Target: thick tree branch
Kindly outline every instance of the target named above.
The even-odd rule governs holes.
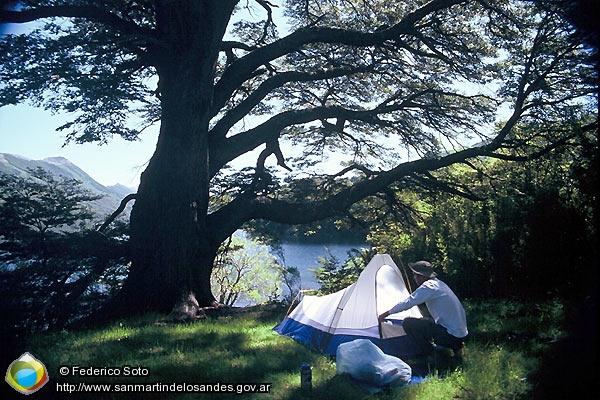
[[[101,7],[86,6],[59,5],[61,6],[47,6],[19,11],[4,10],[0,9],[0,23],[23,23],[35,21],[40,19],[57,17],[72,18],[83,18],[110,26],[115,29],[123,33],[147,35],[152,33],[150,29],[145,29],[134,23],[126,20],[112,13]]]
[[[491,151],[489,147],[483,146],[468,149],[439,158],[422,159],[403,163],[390,170],[381,172],[375,176],[364,179],[328,198],[323,200],[302,202],[292,202],[261,196],[256,196],[252,193],[247,192],[239,196],[230,203],[214,213],[208,216],[208,225],[217,238],[223,240],[243,222],[255,219],[267,219],[271,221],[290,224],[302,224],[334,216],[345,215],[348,209],[355,203],[369,196],[384,190],[388,186],[404,177],[415,174],[422,174],[428,171],[436,170],[467,159],[488,154]]]
[[[210,167],[210,173],[212,177],[224,165],[235,158],[252,150],[263,144],[269,143],[277,139],[284,128],[294,125],[333,118],[346,121],[361,121],[374,124],[383,124],[384,122],[377,119],[378,115],[386,114],[410,107],[418,108],[423,106],[415,101],[420,97],[434,92],[426,88],[425,90],[412,94],[402,101],[391,104],[384,104],[368,110],[353,110],[337,106],[316,107],[302,110],[290,110],[279,113],[257,127],[225,139],[211,141],[211,149],[218,148],[218,152],[211,152]]]
[[[216,140],[224,138],[231,127],[243,118],[273,90],[291,82],[308,82],[334,78],[368,71],[372,67],[366,66],[354,68],[338,68],[325,71],[313,72],[303,72],[291,71],[278,74],[266,80],[250,95],[234,108],[228,111],[224,117],[215,125],[211,131],[211,136]],[[218,110],[213,110],[214,114]]]
[[[290,171],[292,170],[285,164],[285,159],[279,145],[279,143],[277,140],[267,144],[265,149],[259,156],[256,169],[258,174],[264,172],[265,164],[266,159],[273,153],[276,157],[278,165]]]
[[[323,200],[302,202],[293,202],[261,196],[249,191],[245,192],[229,203],[207,217],[207,224],[214,234],[216,240],[222,241],[231,234],[243,223],[255,219],[266,219],[276,222],[292,224],[302,224],[334,216],[344,215],[353,204],[380,191],[407,176],[426,173],[482,156],[492,156],[502,145],[506,137],[520,120],[522,114],[524,98],[517,102],[512,115],[497,133],[494,139],[483,145],[471,147],[442,157],[424,158],[418,160],[405,162],[389,170],[380,172],[376,175],[370,175],[351,186]],[[369,117],[375,111],[353,111],[335,107],[325,107],[297,112],[291,112],[287,115],[280,115],[270,121],[272,125],[285,124],[290,119],[301,122],[307,118],[312,118],[319,113],[328,114],[322,118],[332,118],[336,112],[342,117],[351,116],[355,119],[363,114],[363,118]],[[284,121],[278,121],[279,117]]]
[[[123,212],[128,203],[132,200],[136,199],[137,197],[137,193],[132,193],[123,198],[119,206],[106,220],[97,230],[99,232],[103,232],[117,217],[121,212]]]
[[[300,29],[285,37],[270,44],[253,51],[235,62],[224,72],[214,89],[214,109],[221,109],[234,92],[251,74],[258,67],[301,48],[307,44],[316,43],[333,43],[352,46],[365,47],[381,44],[388,40],[397,39],[400,35],[414,32],[414,24],[418,21],[437,11],[446,9],[456,4],[464,2],[464,0],[433,0],[407,15],[399,22],[391,27],[373,32],[364,32],[333,28],[311,27]]]
[[[361,115],[364,119],[369,115],[373,115],[373,111],[355,111],[344,109],[340,107],[318,107],[312,109],[285,111],[271,118],[264,123],[254,128],[230,138],[216,142],[211,143],[211,148],[220,148],[210,160],[210,172],[211,176],[218,172],[222,165],[251,150],[256,148],[262,144],[273,142],[279,137],[282,130],[287,127],[292,125],[305,123],[321,119],[340,117],[345,117],[347,120],[350,115],[354,116],[349,119],[360,119]]]

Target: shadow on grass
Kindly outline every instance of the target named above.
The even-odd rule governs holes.
[[[448,354],[440,353],[433,363],[422,360],[406,360],[413,369],[413,375],[432,377],[426,383],[371,395],[346,376],[337,376],[333,361],[288,338],[277,335],[272,329],[283,317],[281,310],[264,313],[224,313],[191,323],[175,324],[160,322],[162,316],[126,320],[101,329],[82,332],[55,333],[34,338],[27,346],[27,350],[44,363],[48,370],[51,381],[42,390],[45,398],[140,399],[227,399],[240,398],[240,392],[253,387],[260,390],[260,384],[268,385],[269,393],[244,393],[243,398],[296,399],[408,399],[426,393],[427,398],[451,398],[458,395],[468,398],[490,398],[494,395],[517,399],[531,392],[528,374],[537,368],[538,357],[529,356],[545,349],[549,345],[538,346],[554,335],[554,327],[561,310],[554,306],[529,308],[505,302],[491,302],[470,307],[471,333],[466,345],[464,365]],[[81,393],[57,393],[56,383],[107,383],[123,385],[180,384],[196,385],[197,390],[187,393],[151,392],[133,388],[125,392]],[[59,377],[58,368],[62,365],[72,365],[104,367],[141,366],[148,370],[147,376],[125,377]],[[313,365],[313,388],[310,395],[300,389],[299,367],[304,361]],[[537,316],[539,321],[536,335],[530,335],[531,319]],[[214,393],[217,383],[222,391]]]
[[[100,398],[105,399],[138,398],[148,399],[161,398],[217,398],[221,399],[238,398],[243,391],[246,398],[262,397],[267,389],[271,392],[270,399],[300,397],[304,394],[299,390],[299,368],[302,363],[308,362],[314,365],[325,362],[323,357],[270,330],[277,322],[272,318],[259,318],[255,321],[253,316],[249,318],[223,318],[180,325],[144,323],[137,324],[127,320],[130,326],[115,326],[100,330],[85,332],[54,334],[31,342],[29,347],[31,352],[45,364],[51,380],[42,390],[47,398]],[[130,376],[62,376],[58,373],[60,366],[68,366],[121,368],[127,365],[147,371],[146,375]],[[91,385],[112,384],[112,391],[77,393],[64,393],[65,383],[79,386],[80,382]],[[173,393],[165,390],[157,391],[156,383],[164,384],[166,388],[175,384],[185,384],[190,391]],[[252,394],[252,389],[264,392]],[[327,367],[320,365],[320,370]],[[118,386],[119,392],[114,391]]]

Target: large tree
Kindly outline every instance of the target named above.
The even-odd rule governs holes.
[[[440,0],[391,2],[387,0],[310,0],[279,2],[264,0],[62,0],[22,1],[0,12],[0,23],[37,22],[29,33],[2,37],[0,105],[29,101],[52,110],[71,112],[72,120],[58,129],[65,130],[69,142],[104,142],[116,134],[133,141],[147,123],[161,122],[156,151],[142,175],[131,217],[132,267],[113,312],[172,311],[190,316],[215,301],[210,289],[210,276],[219,245],[246,221],[266,219],[284,223],[304,223],[352,212],[352,205],[393,185],[424,185],[458,192],[456,188],[432,178],[427,172],[482,156],[494,157],[510,146],[532,150],[516,157],[526,159],[558,147],[592,126],[576,126],[586,107],[596,110],[596,84],[591,53],[566,20],[554,9],[536,9],[536,2]],[[236,186],[222,185],[234,173],[227,166],[247,153],[254,156],[250,171]],[[532,136],[538,148],[525,147],[528,138],[516,140],[511,131],[523,121],[541,127]],[[337,153],[345,160],[336,171],[319,169],[319,164]],[[273,15],[284,7],[288,25]],[[282,173],[288,181],[284,186],[276,183]],[[571,130],[562,129],[572,120]]]

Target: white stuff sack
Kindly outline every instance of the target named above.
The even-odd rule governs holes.
[[[400,386],[408,384],[411,379],[412,373],[411,367],[399,358],[386,354],[368,339],[358,339],[353,341],[344,343],[339,345],[336,354],[336,362],[337,374],[348,374],[355,379],[380,387],[388,385],[395,386]]]

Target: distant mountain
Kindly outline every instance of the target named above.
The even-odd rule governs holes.
[[[107,187],[97,182],[81,169],[67,159],[62,157],[56,157],[46,158],[42,160],[33,160],[17,155],[4,153],[0,153],[0,173],[4,173],[24,177],[30,176],[28,169],[35,169],[40,167],[50,172],[56,176],[62,176],[71,179],[76,179],[82,182],[82,187],[94,194],[103,196],[103,198],[90,203],[93,210],[100,218],[105,218],[118,208],[122,199],[130,193],[135,193],[135,189],[129,188],[119,184]],[[128,208],[127,213],[129,212],[130,204]]]

